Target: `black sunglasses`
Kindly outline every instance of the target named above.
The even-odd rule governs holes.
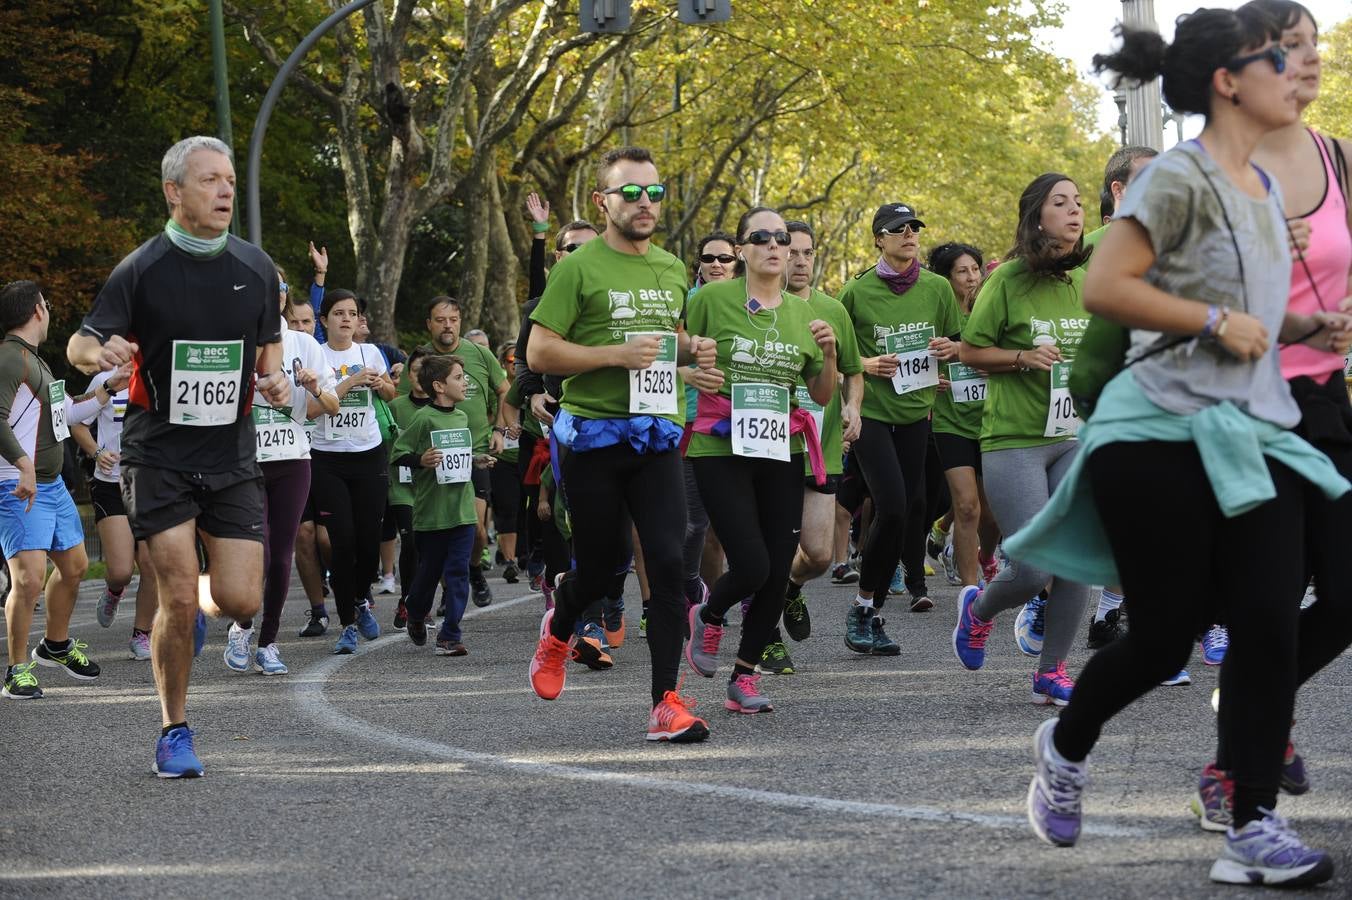
[[[624,201],[630,203],[638,202],[645,191],[651,203],[659,203],[664,200],[667,188],[664,184],[641,185],[631,183],[607,189],[602,194],[619,194]]]
[[[561,252],[566,253],[571,253],[583,246],[581,243],[571,243],[565,245],[561,248]]]
[[[729,264],[735,261],[735,256],[730,254],[712,254],[706,253],[700,255],[699,259],[701,263],[707,264],[711,264],[716,261],[723,264]]]
[[[791,235],[786,231],[772,231],[762,229],[753,231],[746,235],[743,243],[759,246],[769,244],[772,240],[780,246],[788,247],[791,243]]]
[[[1288,52],[1284,47],[1275,44],[1262,51],[1233,59],[1225,64],[1225,68],[1231,71],[1238,72],[1251,63],[1264,59],[1270,60],[1276,74],[1284,74]]]

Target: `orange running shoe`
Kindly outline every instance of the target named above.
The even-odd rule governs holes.
[[[611,649],[620,649],[623,645],[626,635],[626,626],[622,615],[618,620],[618,628],[613,630],[608,627],[603,627],[606,642]],[[603,626],[608,624],[608,622],[603,622]]]
[[[707,723],[690,712],[696,704],[693,699],[681,697],[676,691],[667,691],[651,712],[646,739],[650,741],[666,741],[676,743],[698,742],[707,739],[709,732]]]
[[[555,610],[549,609],[542,618],[537,648],[529,666],[529,677],[532,688],[540,698],[548,700],[556,699],[564,689],[566,677],[566,663],[569,657],[571,640],[567,642],[559,640],[550,633],[550,625]]]
[[[603,648],[601,639],[602,629],[594,623],[585,626],[582,634],[576,637],[572,643],[571,659],[593,670],[609,670],[613,665],[613,659]]]

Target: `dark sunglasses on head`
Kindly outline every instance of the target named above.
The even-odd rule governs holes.
[[[624,201],[630,203],[638,202],[645,191],[651,203],[660,203],[664,198],[667,190],[664,184],[641,185],[630,183],[604,190],[603,194],[619,194]]]
[[[561,252],[566,253],[571,253],[577,250],[583,245],[580,243],[572,243],[564,245],[561,249]]]
[[[769,244],[772,240],[780,246],[788,247],[791,243],[791,235],[786,231],[772,231],[762,229],[748,233],[743,242],[749,244],[758,246]]]
[[[1251,63],[1264,59],[1269,59],[1276,73],[1281,75],[1286,70],[1287,50],[1281,46],[1276,44],[1256,53],[1235,58],[1225,64],[1225,68],[1231,71],[1238,72]]]
[[[706,253],[700,255],[699,259],[701,263],[707,264],[711,264],[716,261],[723,264],[729,264],[735,261],[735,256],[730,254],[714,254]]]

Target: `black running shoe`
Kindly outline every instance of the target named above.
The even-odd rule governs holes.
[[[400,599],[397,604],[395,615],[393,621],[393,628],[396,630],[403,630],[406,626],[408,619],[406,604],[404,599]]]
[[[472,591],[472,598],[475,605],[480,608],[489,606],[493,600],[491,590],[482,572],[471,566],[470,579]]]
[[[512,562],[508,562],[503,571],[503,577],[506,583],[511,584],[516,584],[519,580],[519,568]]]
[[[32,661],[38,665],[62,669],[72,678],[79,681],[93,681],[100,675],[100,667],[86,655],[87,643],[76,640],[68,640],[66,649],[60,650],[52,650],[44,639],[38,643],[31,654]]]
[[[901,650],[900,646],[886,634],[883,627],[885,623],[884,619],[878,616],[873,616],[870,624],[873,638],[872,655],[894,656],[900,654]]]
[[[427,631],[426,622],[414,620],[409,620],[406,627],[407,633],[412,643],[418,646],[422,646],[426,643],[427,637]]]
[[[299,632],[299,637],[317,637],[322,635],[326,632],[329,619],[322,608],[312,607],[309,612],[309,618],[306,625]]]
[[[1120,610],[1115,609],[1107,612],[1103,620],[1091,622],[1088,633],[1088,648],[1093,649],[1099,649],[1108,645],[1126,633]]]
[[[810,637],[811,623],[808,608],[800,590],[796,596],[787,599],[783,615],[783,621],[785,630],[790,638],[796,642],[800,642]]]

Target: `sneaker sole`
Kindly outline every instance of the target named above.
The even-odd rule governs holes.
[[[918,613],[931,611],[934,607],[933,601],[929,597],[924,597],[912,602],[909,609],[913,613]]]
[[[704,741],[709,735],[709,731],[706,725],[701,722],[696,722],[682,731],[676,732],[655,732],[649,731],[646,736],[646,741],[657,742],[682,743],[692,743]]]
[[[44,667],[60,669],[66,673],[71,679],[81,682],[90,682],[98,679],[99,675],[83,675],[75,672],[58,661],[39,656],[35,647],[30,657],[34,662]]]
[[[333,649],[333,655],[351,655],[355,653],[355,648],[343,647]]]
[[[434,655],[448,657],[463,657],[468,655],[468,649],[452,650],[441,648],[436,648]]]
[[[873,648],[871,643],[867,648],[855,647],[850,641],[848,637],[846,637],[844,642],[846,647],[853,652],[862,655],[873,655]]]
[[[594,671],[604,671],[613,668],[614,662],[601,651],[596,650],[583,642],[579,641],[573,646],[571,661],[584,665]]]
[[[157,777],[161,779],[188,779],[204,777],[204,770],[190,770],[180,773],[174,773],[164,772],[158,769],[157,765],[153,765],[152,770]]]
[[[724,703],[724,708],[730,711],[745,714],[754,714],[770,712],[774,712],[774,707],[770,705],[752,707],[748,707],[736,701],[728,700]]]
[[[1231,823],[1223,823],[1210,820],[1206,817],[1204,805],[1199,795],[1194,794],[1189,803],[1189,811],[1198,818],[1201,830],[1214,833],[1224,833],[1228,830]]]
[[[1333,874],[1333,864],[1329,857],[1325,856],[1313,864],[1291,869],[1275,869],[1245,864],[1235,860],[1219,859],[1212,866],[1209,877],[1212,881],[1220,883],[1248,885],[1280,885],[1290,887],[1312,886],[1330,880]]]
[[[1016,636],[1016,647],[1023,655],[1031,657],[1039,657],[1041,654],[1041,644],[1034,646],[1030,643],[1026,643]]]
[[[44,696],[40,689],[36,693],[30,694],[19,694],[11,693],[8,688],[0,689],[0,695],[7,699],[20,700],[29,700],[40,699]]]
[[[1064,707],[1068,705],[1069,700],[1061,700],[1033,690],[1032,695],[1032,702],[1037,705]]]
[[[795,669],[791,667],[784,669],[765,668],[759,664],[755,666],[755,671],[760,674],[776,676],[786,676],[795,674]]]

